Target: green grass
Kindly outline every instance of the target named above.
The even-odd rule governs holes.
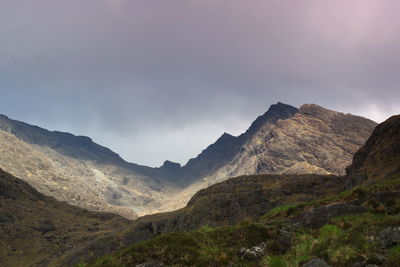
[[[134,245],[114,254],[100,258],[96,261],[86,266],[130,266],[152,260],[158,260],[168,265],[177,266],[207,266],[210,264],[214,264],[218,266],[225,266],[231,263],[239,264],[235,266],[253,266],[253,263],[242,260],[237,253],[242,247],[251,247],[259,244],[267,239],[270,234],[270,229],[264,225],[253,223],[246,223],[235,226],[231,226],[216,228],[202,227],[197,230],[188,232],[184,231],[165,234],[150,240],[145,241]]]
[[[281,220],[286,220],[291,217],[294,217],[304,212],[313,208],[334,203],[350,201],[360,199],[366,196],[377,192],[390,191],[400,191],[400,176],[397,174],[391,177],[390,179],[388,178],[382,181],[371,184],[357,186],[351,189],[343,191],[337,194],[331,195],[317,200],[311,201],[307,203],[295,205],[287,205],[279,206],[273,209],[261,217],[260,220],[263,222],[271,222]],[[398,208],[399,213],[400,211],[400,199],[397,204]]]
[[[349,215],[337,217],[331,220],[331,223],[324,226],[319,229],[302,229],[295,231],[294,244],[290,250],[285,254],[278,257],[267,256],[264,260],[265,266],[271,266],[276,261],[277,266],[297,266],[301,263],[315,257],[324,259],[333,266],[346,266],[361,259],[366,260],[370,256],[376,253],[381,254],[387,254],[392,267],[400,262],[400,247],[396,247],[388,251],[382,250],[376,238],[377,234],[384,228],[400,224],[400,216],[393,216],[385,214],[368,212],[360,215]]]
[[[290,214],[292,210],[293,210],[299,206],[300,205],[280,205],[282,206],[278,206],[268,212],[261,217],[261,220],[264,221],[268,219],[271,219],[279,215],[286,214]]]

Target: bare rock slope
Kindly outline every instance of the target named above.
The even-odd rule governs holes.
[[[164,200],[169,199],[172,193],[176,191],[175,186],[165,178],[159,170],[125,162],[114,152],[93,142],[90,138],[59,132],[51,132],[41,128],[10,119],[5,116],[0,116],[0,167],[12,174],[31,184],[34,188],[48,196],[52,196],[59,200],[91,210],[112,212],[133,219],[139,215],[145,213],[148,208],[158,207]]]

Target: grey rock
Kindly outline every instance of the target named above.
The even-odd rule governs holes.
[[[302,265],[302,267],[331,267],[323,260],[318,258],[314,258],[316,259],[313,259]]]
[[[285,230],[280,230],[278,236],[274,242],[277,249],[279,253],[284,253],[288,251],[291,248],[292,244],[292,237],[291,233]]]
[[[328,222],[331,218],[342,215],[351,214],[357,214],[362,213],[367,211],[367,209],[354,203],[340,203],[338,204],[328,205],[316,208],[302,214],[293,219],[293,223],[300,226],[305,227],[318,228],[322,226]]]
[[[258,261],[262,259],[266,254],[266,243],[263,242],[263,243],[248,249],[244,248],[241,249],[240,254],[242,255],[241,258],[248,261]]]
[[[400,227],[389,227],[379,232],[378,237],[382,247],[385,248],[390,248],[400,244]]]

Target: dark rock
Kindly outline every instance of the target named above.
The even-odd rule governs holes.
[[[331,267],[323,260],[318,258],[314,258],[316,259],[313,259],[302,265],[302,267]]]
[[[277,251],[277,253],[282,254],[286,253],[291,247],[292,245],[292,237],[291,233],[285,230],[279,230],[279,234],[277,238],[273,241],[274,247]]]
[[[354,203],[341,203],[337,204],[329,205],[315,208],[294,218],[293,221],[296,225],[303,227],[319,228],[328,222],[331,218],[342,215],[353,214],[357,214],[362,213],[367,211],[367,208],[357,205]]]
[[[366,265],[372,265],[376,264],[377,265],[381,265],[387,261],[387,258],[383,255],[377,254],[373,254],[375,255],[371,255],[366,262]]]
[[[358,261],[360,262],[356,262],[351,265],[351,267],[365,267],[366,263],[365,261]]]
[[[379,232],[378,237],[382,247],[385,248],[390,248],[400,244],[400,227],[389,227]]]

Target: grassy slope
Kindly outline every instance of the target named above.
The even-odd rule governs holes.
[[[256,222],[248,222],[233,226],[215,228],[203,227],[193,231],[168,233],[141,243],[136,244],[118,252],[101,258],[89,264],[80,264],[84,266],[131,266],[151,260],[159,260],[171,266],[226,266],[230,264],[234,266],[297,266],[301,262],[317,256],[324,259],[333,266],[345,266],[358,261],[365,260],[374,261],[374,254],[385,255],[388,260],[385,266],[400,266],[400,247],[395,247],[387,250],[381,249],[376,238],[379,231],[387,227],[400,225],[400,200],[390,204],[390,209],[395,213],[388,214],[385,207],[370,207],[369,211],[360,215],[350,215],[335,217],[329,223],[318,229],[295,228],[287,221],[297,214],[318,206],[352,200],[364,194],[387,191],[400,191],[400,176],[373,185],[359,186],[341,194],[335,195],[301,205],[280,206],[272,210],[263,216]],[[257,245],[264,241],[268,243],[267,249],[268,253],[260,263],[247,262],[240,258],[237,253],[241,247],[249,247]],[[276,251],[273,244],[274,236],[278,229],[288,229],[293,235],[293,247],[283,255]]]

